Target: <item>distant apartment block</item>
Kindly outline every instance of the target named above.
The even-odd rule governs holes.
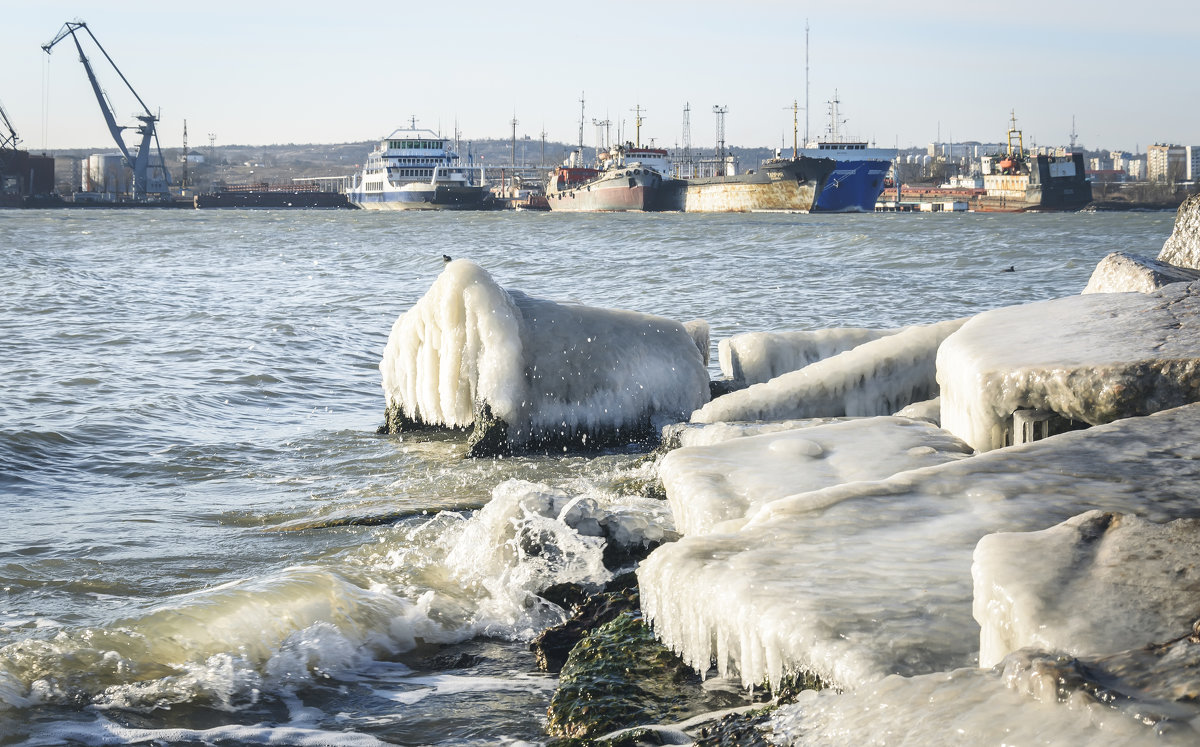
[[[1188,170],[1188,149],[1183,146],[1163,144],[1156,144],[1147,147],[1147,178],[1151,181],[1181,181],[1187,178]]]
[[[1186,146],[1186,180],[1195,182],[1200,175],[1200,146]]]

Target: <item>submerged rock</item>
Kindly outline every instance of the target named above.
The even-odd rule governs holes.
[[[1178,636],[1179,630],[1189,630],[1200,614],[1200,519],[1182,519],[1159,525],[1129,515],[1089,511],[1041,532],[992,534],[982,538],[974,551],[974,617],[980,625],[980,666],[991,667],[1016,649],[1031,647],[1060,651],[1076,656],[1096,656],[1140,647]]]
[[[710,398],[706,367],[707,325],[699,321],[686,326],[665,318],[641,313],[556,303],[500,287],[484,269],[464,259],[450,262],[423,298],[395,321],[380,365],[386,410],[385,432],[394,433],[420,426],[472,429],[469,455],[488,456],[529,449],[587,448],[655,439],[663,423],[682,419]]]

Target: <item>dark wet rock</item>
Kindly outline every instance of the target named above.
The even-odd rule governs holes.
[[[467,457],[489,457],[504,456],[511,452],[511,446],[508,437],[508,424],[493,414],[490,406],[485,403],[475,411],[474,427],[468,438]]]
[[[637,613],[625,612],[587,636],[572,650],[561,672],[559,687],[552,698],[548,711],[547,731],[550,735],[589,740],[620,728],[678,720],[689,715],[702,692],[700,679],[682,660],[660,644]]]
[[[638,595],[635,588],[597,594],[589,598],[574,610],[573,616],[562,624],[546,629],[534,639],[530,646],[534,653],[539,667],[547,672],[556,673],[562,669],[572,649],[588,634],[624,613],[636,611],[638,607]]]
[[[764,708],[745,713],[727,715],[714,725],[701,728],[693,743],[696,747],[766,747],[773,744],[767,737],[770,733],[768,726],[773,708]]]
[[[710,399],[714,399],[720,396],[742,389],[747,388],[748,384],[743,381],[739,381],[732,379],[718,379],[709,381]]]
[[[593,595],[588,589],[578,583],[568,582],[554,585],[540,592],[539,596],[545,600],[567,610],[575,609],[587,601]]]

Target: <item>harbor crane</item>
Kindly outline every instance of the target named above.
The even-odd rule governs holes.
[[[150,191],[165,193],[170,180],[157,135],[155,124],[159,118],[152,113],[86,24],[80,20],[66,23],[53,40],[41,46],[48,55],[54,47],[69,35],[73,40],[109,130],[126,164],[133,174],[133,196],[135,200],[144,201]],[[86,32],[145,112],[134,117],[142,123],[134,126],[121,126],[117,124],[115,115],[104,91],[101,87],[90,62],[80,42],[79,32]],[[161,168],[164,180],[159,189],[150,190],[150,144],[152,140],[158,153],[160,163],[155,168]],[[140,142],[132,155],[122,132],[127,129],[135,130],[140,137]]]
[[[8,150],[17,151],[18,136],[2,104],[0,104],[0,139],[0,153]]]

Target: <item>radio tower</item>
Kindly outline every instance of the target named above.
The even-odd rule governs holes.
[[[514,168],[516,165],[515,151],[516,139],[516,129],[519,122],[514,113],[514,117],[511,121],[512,129],[512,148],[511,163]]]
[[[714,105],[712,110],[716,116],[716,138],[717,142],[716,151],[716,155],[719,160],[723,160],[725,155],[725,115],[729,109],[725,106]]]
[[[183,122],[183,155],[182,176],[181,189],[186,192],[188,185],[188,155],[187,132],[187,124],[186,119]]]

